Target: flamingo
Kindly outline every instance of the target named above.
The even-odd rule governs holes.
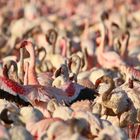
[[[26,76],[27,74],[27,77],[28,85],[25,85],[25,86],[13,81],[6,76],[1,78],[1,89],[3,89],[6,91],[12,92],[14,95],[18,95],[27,98],[33,104],[38,104],[38,102],[42,102],[46,104],[51,98],[55,98],[59,101],[57,102],[62,102],[62,100],[63,100],[67,102],[71,102],[77,98],[81,91],[81,93],[83,98],[87,98],[88,97],[85,95],[89,95],[90,92],[91,98],[92,99],[96,98],[94,97],[96,93],[94,90],[90,90],[82,86],[78,85],[79,84],[74,85],[71,83],[67,85],[65,85],[62,89],[60,88],[56,88],[48,85],[44,86],[39,85],[39,82],[38,82],[35,70],[35,65],[34,52],[30,52],[30,50],[33,51],[32,44],[30,41],[24,41],[21,46],[26,48],[30,53],[30,59],[34,59],[29,62],[29,66]],[[70,97],[66,94],[69,93],[71,94]],[[87,94],[83,94],[84,92],[89,93]],[[72,94],[70,93],[73,92]],[[6,75],[5,73],[4,75]]]
[[[39,139],[42,135],[43,134],[44,134],[49,127],[49,125],[50,127],[52,123],[57,122],[62,122],[64,121],[58,118],[46,118],[44,119],[43,119],[35,123],[28,123],[26,127],[29,132],[35,137],[33,138]]]
[[[38,55],[37,64],[36,71],[39,73],[45,71],[47,71],[47,67],[46,63],[44,63],[45,58],[47,54],[46,49],[43,47],[41,47],[37,49],[37,57]],[[41,58],[40,59],[40,57],[41,57]]]
[[[62,122],[63,121],[55,122],[49,127],[47,131],[47,135],[49,139],[53,139],[55,136],[55,139],[71,139],[69,140],[78,139],[86,139],[86,138],[90,139],[89,135],[87,134],[91,133],[89,131],[88,125],[89,126],[87,122],[83,119],[78,118],[80,119],[73,118],[73,119]],[[78,134],[78,135],[74,137],[74,134]]]
[[[27,41],[25,44],[21,43],[22,44],[21,47],[25,47],[25,49],[28,48],[27,51],[29,52],[30,56],[30,61],[31,59],[29,66],[26,62],[25,67],[26,67],[25,70],[26,72],[28,68],[29,72],[30,73],[28,78],[29,78],[26,82],[25,81],[26,85],[28,80],[28,84],[29,84],[33,85],[36,84],[40,84],[45,86],[47,84],[51,85],[53,80],[52,76],[54,75],[50,72],[42,72],[37,74],[37,76],[36,78],[36,74],[35,70],[36,72],[35,63],[36,65],[35,61],[36,63],[35,56],[35,52],[34,47],[32,43],[31,44],[29,43],[28,45]],[[46,52],[45,53],[47,52],[42,48],[40,49]],[[43,56],[43,59],[45,58],[46,54]],[[24,80],[26,80],[25,76],[26,77],[25,75]],[[19,48],[22,49],[24,48]],[[27,71],[26,74],[28,73]],[[43,62],[40,62],[42,63],[43,63]],[[31,67],[30,65],[31,63]],[[35,79],[37,78],[37,80]],[[41,60],[42,61],[44,60]]]
[[[37,83],[39,85],[35,75],[36,75],[35,72],[34,68],[35,66],[34,57],[34,53],[32,53],[31,58],[34,59],[30,61],[28,72],[28,77],[31,77],[31,79],[27,80],[28,82],[29,83],[33,85],[26,85],[24,86],[18,83],[13,81],[14,80],[9,79],[7,72],[8,71],[6,66],[4,66],[3,71],[3,75],[4,76],[0,77],[0,89],[5,91],[3,91],[3,93],[7,92],[10,93],[9,97],[10,95],[17,96],[18,98],[20,97],[27,100],[27,97],[25,96],[29,95],[30,92],[31,94],[30,99],[32,100],[36,98],[37,97],[39,101],[40,99],[38,97],[38,92],[41,93],[43,88],[42,85],[40,88],[36,86],[35,87],[35,83]],[[44,102],[45,99],[45,101],[49,99],[47,95],[46,94],[46,98],[44,97],[45,95],[41,97]],[[31,44],[30,42],[29,45],[29,50],[32,49]],[[22,46],[26,44],[27,44],[27,42],[23,42]],[[3,96],[7,95],[6,94],[2,94],[2,97]],[[29,71],[32,74],[30,75],[29,76]],[[41,95],[40,93],[39,97]],[[26,73],[25,75],[27,75]],[[0,92],[2,93],[2,91]]]
[[[78,76],[81,68],[81,61],[80,57],[76,54],[73,54],[69,60],[69,68],[72,73],[73,73],[73,76],[75,76],[74,79],[77,83],[84,86],[89,88],[94,89],[94,84],[87,78],[85,78],[77,79]]]
[[[7,73],[7,72],[5,72],[6,71],[8,70],[6,69],[8,68],[4,67],[4,73],[4,77],[1,77],[1,82],[0,86],[1,84],[0,94],[0,98],[4,99],[4,98],[9,101],[13,101],[19,105],[26,106],[33,105],[28,101],[28,97],[32,102],[34,99],[34,97],[38,97],[36,92],[42,92],[40,87],[40,89],[37,89],[36,87],[35,92],[36,90],[35,94],[36,94],[35,96],[34,93],[31,92],[34,92],[35,85],[34,87],[26,85],[27,86],[23,86],[19,84],[16,82],[15,82],[8,78]],[[45,110],[42,109],[45,108],[45,102],[46,100],[46,103],[48,99],[49,101],[49,97],[45,100],[45,97],[44,99],[43,95],[41,100],[43,100],[44,102],[42,104],[36,101],[36,106],[43,112],[46,117],[47,115],[45,114],[47,114]],[[26,94],[30,93],[29,94],[31,93],[31,96],[27,97]],[[38,100],[40,100],[39,98]],[[37,91],[38,90],[40,91]]]
[[[15,94],[19,92],[23,93],[21,92],[23,92],[23,89],[19,89],[21,88],[17,86],[17,82],[13,81],[14,80],[9,79],[7,66],[5,64],[3,67],[3,76],[0,77],[0,98],[5,99],[9,101],[13,101],[20,105],[22,105],[26,106],[31,105],[30,102],[25,98],[27,97],[22,96],[22,94],[21,95]],[[12,81],[12,85],[11,83]]]
[[[31,71],[29,72],[33,71],[34,76],[35,74],[35,70],[40,71],[44,71],[42,70],[40,65],[43,64],[45,63],[43,62],[46,56],[46,52],[45,48],[41,47],[43,48],[39,48],[37,53],[39,53],[36,55],[40,55],[38,54],[43,51],[44,53],[43,57],[40,61],[42,62],[39,63],[39,67],[38,64],[36,68],[35,65],[36,60],[37,60],[38,63],[38,59],[36,59],[35,60],[35,52],[34,47],[32,43],[31,43],[29,48],[29,45],[27,50],[30,55],[30,58],[26,58],[24,61],[23,55],[24,55],[23,53],[24,49],[23,51],[24,47],[26,50],[27,41],[26,43],[24,42],[25,43],[20,43],[19,47],[17,48],[20,49],[20,56],[18,64],[18,73],[20,80],[25,84],[23,85],[27,85],[27,81],[25,80],[28,78],[25,78],[27,74],[28,73],[26,72],[25,71],[26,75],[25,76],[23,75],[25,70],[26,71],[27,71],[28,67],[29,69],[29,65],[27,61],[31,60],[30,63],[35,63],[31,65],[34,65],[31,67],[30,68]],[[52,75],[54,75],[50,72],[42,72],[37,74],[37,78],[40,84],[44,85],[48,83],[49,84],[51,85],[52,82],[50,81],[53,81]],[[30,84],[36,84],[33,82],[37,82],[33,79],[31,79],[32,75],[29,79],[30,79],[30,83],[29,81]],[[45,75],[45,79],[44,77]],[[46,66],[46,63],[45,64]]]
[[[120,55],[124,61],[126,61],[127,64],[133,66],[137,66],[139,63],[140,62],[138,58],[139,54],[139,47],[135,47],[133,44],[134,49],[133,47],[133,52],[131,48],[131,50],[129,50],[129,44],[130,40],[129,42],[130,38],[130,33],[128,31],[124,33],[121,40],[120,41],[121,45],[120,50]]]
[[[22,122],[26,124],[31,123],[35,123],[43,119],[44,119],[44,117],[42,113],[37,109],[33,107],[31,107],[27,106],[29,107],[24,107],[20,108],[20,116],[19,117]]]
[[[109,110],[106,112],[111,114],[108,115],[118,114],[128,111],[129,111],[132,104],[131,101],[126,94],[124,90],[120,90],[116,88],[115,89],[115,84],[113,80],[113,79],[108,76],[104,76],[100,77],[100,78],[96,80],[95,86],[98,87],[100,83],[106,82],[105,83],[109,84],[109,88],[107,88],[107,90],[102,93],[101,94],[101,95],[97,100],[101,97],[102,102],[103,106],[104,106],[108,109],[108,108],[112,110],[109,111]],[[117,95],[119,94],[120,96]],[[120,105],[121,103],[121,107]],[[123,105],[123,109],[122,107]]]
[[[34,51],[32,43],[28,41],[24,41],[21,46],[26,48],[29,53],[30,53],[30,57],[31,61],[29,62],[29,66],[26,70],[28,69],[28,71],[26,75],[27,75],[28,86],[29,85],[34,85],[38,86],[38,89],[39,87],[41,91],[42,89],[41,95],[43,91],[45,95],[46,90],[49,90],[47,89],[51,90],[56,90],[58,89],[55,89],[51,87],[50,87],[47,85],[46,84],[47,87],[40,86],[36,76],[35,69],[35,60]],[[54,98],[53,97],[50,93],[50,98]],[[49,99],[49,98],[46,98],[48,103]],[[56,92],[57,94],[58,92],[59,91],[55,92],[57,91],[54,91],[54,93]],[[56,97],[59,98],[59,95]],[[43,98],[41,99],[45,101]],[[37,92],[36,94],[37,97]],[[38,92],[40,93],[39,91]]]
[[[86,100],[84,99],[94,100],[96,95],[98,95],[98,93],[93,89],[88,88],[84,86],[77,84],[79,83],[73,82],[69,79],[69,75],[68,68],[66,64],[63,64],[56,72],[55,77],[56,77],[53,82],[53,86],[56,86],[59,90],[59,88],[65,91],[67,95],[67,101],[68,99],[67,103],[73,104],[72,103],[77,101],[78,100],[83,100],[81,99]]]
[[[39,85],[39,82],[36,80],[37,78],[35,70],[35,52],[32,42],[28,41],[25,41],[21,43],[21,48],[25,47],[25,49],[29,52],[30,56],[29,66],[28,71],[28,73],[30,73],[28,76],[28,81],[29,83],[27,84],[32,85]]]
[[[129,84],[129,88],[133,88],[133,80],[135,80],[140,81],[140,70],[137,69],[131,66],[127,65],[123,65],[118,68],[126,75],[126,82],[130,83]]]
[[[105,26],[102,19],[100,20],[102,20],[102,24],[100,24],[101,38],[100,46],[96,49],[98,63],[102,66],[106,68],[120,67],[119,66],[121,65],[125,65],[125,62],[121,59],[120,55],[119,55],[114,51],[106,51],[104,50],[105,44]]]
[[[23,125],[24,124],[20,121],[19,117],[20,113],[19,115],[19,109],[17,108],[12,107],[14,106],[8,106],[10,107],[6,107],[1,111],[0,115],[0,119],[6,124],[10,125],[11,124],[15,124],[13,125],[19,124],[17,125],[21,124]]]
[[[94,42],[93,43],[91,36],[90,38],[89,29],[89,22],[86,18],[85,21],[85,28],[81,38],[81,49],[85,56],[83,57],[86,57],[87,61],[86,64],[87,62],[87,69],[91,69],[94,65],[95,56],[94,47],[95,47]]]
[[[51,29],[51,31],[50,29],[47,36],[46,34],[46,39],[48,43],[52,45],[53,49],[52,47],[52,53],[47,54],[46,59],[46,60],[50,61],[55,69],[57,69],[62,65],[60,64],[64,64],[66,62],[64,61],[68,59],[67,58],[59,54],[57,54],[55,53],[55,49],[57,37],[57,32],[55,30]],[[61,43],[62,47],[62,48],[66,50],[65,47],[66,47],[65,43],[65,39],[62,39],[60,43]],[[63,55],[65,55],[65,53],[63,50]]]
[[[81,63],[82,65],[81,58],[77,55],[79,54],[72,54],[70,58],[69,59],[69,70],[73,73],[77,75],[78,75],[79,71],[80,73],[81,67]]]
[[[12,56],[8,56],[2,59],[3,64],[8,64],[8,68],[12,67],[10,66],[13,65],[14,66],[14,70],[17,74],[15,75],[18,75],[18,81],[21,83],[23,83],[23,75],[24,77],[23,72],[23,48],[20,48],[20,57],[18,58],[19,57],[14,55]],[[19,44],[16,45],[19,46]]]
[[[114,51],[110,51],[106,52],[104,51],[105,41],[105,30],[104,23],[102,23],[101,26],[101,33],[102,39],[100,40],[102,40],[100,44],[99,48],[97,48],[97,57],[99,64],[106,68],[111,68],[116,67],[122,71],[122,72],[126,74],[126,82],[130,81],[128,80],[130,79],[134,79],[132,78],[139,80],[140,80],[140,71],[136,69],[133,67],[129,66],[129,64],[125,63],[120,55],[119,55]],[[122,56],[125,56],[127,48],[129,38],[129,34],[130,33],[126,32],[126,37],[124,41],[123,39],[123,44],[122,44],[125,49],[123,48],[124,50],[122,54]]]
[[[15,61],[12,60],[9,60],[10,61],[4,62],[4,64],[2,64],[7,67],[7,70],[8,70],[7,72],[9,77],[10,77],[10,79],[13,79],[15,81],[20,83],[20,80],[18,76],[18,67],[17,67],[17,63]],[[13,66],[13,67],[12,66]],[[13,69],[12,69],[13,68]]]

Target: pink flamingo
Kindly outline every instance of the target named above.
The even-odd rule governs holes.
[[[56,71],[55,76],[56,78],[54,79],[53,84],[55,86],[59,89],[59,88],[66,92],[67,96],[65,97],[67,97],[64,101],[69,104],[69,103],[72,104],[72,103],[82,99],[85,100],[85,99],[94,100],[96,95],[98,95],[98,93],[93,89],[88,88],[79,84],[75,82],[72,82],[69,78],[68,68],[66,64],[64,64]]]
[[[18,70],[17,63],[15,61],[11,60],[10,60],[6,62],[5,61],[3,65],[7,67],[7,73],[9,78],[10,76],[10,79],[14,79],[13,80],[20,83],[21,82],[18,75]],[[13,69],[11,69],[12,67],[13,65]]]
[[[126,75],[126,82],[130,83],[129,84],[129,88],[133,88],[133,80],[135,79],[139,81],[140,81],[140,70],[135,69],[135,68],[128,65],[123,65],[118,68]]]
[[[106,52],[104,51],[105,43],[105,26],[102,20],[102,24],[100,24],[101,40],[100,45],[97,49],[97,59],[99,64],[104,67],[107,68],[119,67],[121,65],[125,65],[125,63],[118,54],[114,51],[106,51]]]
[[[52,53],[47,54],[46,59],[48,61],[50,61],[54,68],[57,69],[62,65],[60,64],[64,64],[67,59],[65,56],[66,54],[66,44],[67,42],[65,38],[64,38],[60,40],[60,44],[63,50],[62,51],[63,54],[62,55],[60,54],[55,53],[56,42],[57,38],[57,33],[54,29],[50,29],[48,32],[48,35],[46,35],[46,40],[51,46],[52,44]]]
[[[128,79],[134,78],[135,79],[140,80],[140,71],[135,69],[136,68],[131,67],[125,63],[122,59],[120,55],[119,55],[114,51],[110,51],[106,52],[104,51],[105,41],[105,30],[104,23],[102,23],[100,29],[101,27],[101,40],[100,45],[97,49],[97,58],[100,65],[106,68],[111,68],[116,67],[126,74],[127,78],[127,83],[128,81]],[[129,35],[129,33],[127,33],[126,36],[126,41],[125,39],[123,43],[123,47],[125,47],[124,54],[123,52],[122,56],[123,58],[126,54],[125,53],[127,48],[126,48],[128,43]]]
[[[126,81],[128,82],[130,78],[130,83],[131,81],[131,79],[135,79],[140,80],[140,71],[136,69],[135,68],[130,66],[123,61],[123,58],[128,54],[126,54],[129,38],[129,33],[127,32],[126,31],[125,38],[122,42],[123,48],[121,56],[119,55],[114,51],[110,51],[106,52],[104,51],[105,41],[105,29],[104,24],[101,24],[101,42],[99,48],[97,50],[97,58],[100,65],[106,68],[111,68],[116,67],[122,71],[122,72],[126,74]],[[130,87],[133,87],[131,84]]]
[[[140,62],[138,57],[139,55],[139,48],[138,48],[134,46],[132,47],[134,47],[133,50],[134,51],[131,55],[132,48],[131,50],[129,50],[130,34],[131,33],[127,32],[125,33],[124,33],[120,42],[121,42],[120,55],[124,61],[126,61],[127,64],[133,66],[137,66],[139,63]]]
[[[25,82],[28,83],[28,86],[35,85],[35,86],[37,89],[38,90],[39,87],[39,90],[43,90],[41,92],[37,91],[37,92],[34,92],[36,96],[36,97],[39,95],[36,95],[41,93],[42,95],[39,97],[43,96],[42,97],[42,100],[44,100],[45,103],[46,101],[47,100],[48,103],[49,99],[53,98],[53,96],[51,95],[55,94],[57,99],[59,100],[57,101],[61,101],[62,99],[63,98],[64,101],[67,96],[68,95],[64,93],[67,91],[68,91],[68,89],[61,91],[61,89],[58,90],[58,89],[54,87],[54,88],[50,86],[46,85],[45,87],[40,85],[39,84],[35,71],[35,59],[33,45],[32,43],[28,41],[24,41],[21,46],[21,47],[25,47],[30,54],[30,59],[31,59],[27,68],[26,69],[27,72],[25,74],[26,78],[23,80],[27,81]],[[49,97],[45,99],[43,99],[45,94],[46,95]],[[29,93],[29,98],[32,98],[33,95],[31,93],[31,97]],[[50,92],[51,94],[50,95],[46,92]],[[35,102],[38,104],[40,104],[37,101]],[[61,98],[62,94],[64,96]],[[54,93],[51,93],[52,91]],[[35,87],[33,90],[34,91]]]
[[[94,45],[94,44],[89,34],[89,22],[86,18],[84,22],[85,22],[85,27],[83,28],[85,28],[81,38],[81,47],[82,51],[85,56],[83,57],[86,57],[87,61],[86,64],[87,62],[87,68],[88,70],[92,68],[93,67],[95,62],[94,63],[95,58]]]
[[[78,79],[77,77],[80,71],[81,67],[81,61],[80,57],[76,54],[73,54],[69,60],[69,64],[67,65],[69,65],[69,69],[72,73],[70,74],[73,74],[73,77],[75,81],[79,84],[89,88],[94,89],[94,85],[88,78],[84,78]]]
[[[62,48],[62,53],[60,54],[64,57],[68,56],[67,55],[67,45],[68,41],[66,37],[65,39],[64,36],[60,41],[60,48]]]
[[[44,119],[43,119],[35,123],[28,123],[26,126],[27,130],[35,137],[33,138],[39,139],[42,135],[42,134],[46,132],[46,131],[52,123],[59,121],[63,122],[64,121],[59,118],[46,118]]]
[[[65,84],[63,87],[59,88],[53,87],[48,85],[44,86],[39,85],[38,82],[34,68],[35,67],[35,63],[34,60],[31,60],[29,64],[29,67],[27,71],[26,70],[27,74],[25,74],[27,78],[26,82],[29,84],[24,86],[15,82],[8,78],[4,72],[4,74],[5,76],[0,78],[0,85],[2,90],[8,91],[13,94],[16,95],[29,99],[30,102],[35,105],[40,105],[39,103],[41,102],[42,104],[41,105],[42,107],[46,106],[43,104],[47,104],[50,99],[55,98],[56,98],[58,102],[62,102],[62,101],[70,103],[75,101],[81,99],[81,97],[85,99],[87,98],[94,99],[95,97],[96,92],[95,91],[84,87],[77,84],[69,83],[70,84]],[[26,47],[27,49],[28,50],[32,49],[32,43],[27,41],[25,41],[22,43],[22,47]],[[34,53],[31,54],[32,59],[34,59]],[[32,77],[31,78],[31,79],[28,78]]]
[[[44,102],[44,103],[49,101],[52,97],[53,99],[56,94],[58,99],[60,95],[61,97],[61,91],[63,95],[64,94],[61,90],[57,91],[57,88],[51,87],[50,85],[46,85],[44,86],[40,85],[37,79],[36,73],[35,70],[35,52],[33,46],[33,44],[29,41],[23,41],[21,47],[25,47],[26,48],[30,55],[30,59],[31,59],[29,63],[30,64],[26,64],[26,70],[25,74],[24,81],[26,81],[27,85],[26,86],[27,90],[26,91],[28,90],[28,92],[27,94],[28,98],[31,98],[29,99],[36,101],[33,103],[40,105],[39,101],[40,103],[40,101]],[[43,106],[43,104],[41,104],[42,108]],[[60,98],[59,102],[61,100]],[[30,93],[32,94],[28,94],[29,93]]]
[[[53,80],[52,75],[53,74],[49,72],[41,73],[37,75],[36,76],[35,65],[35,61],[36,63],[35,56],[35,52],[34,47],[32,43],[33,42],[27,41],[23,41],[25,42],[21,43],[20,49],[21,49],[25,48],[28,52],[30,54],[30,58],[29,65],[27,63],[25,67],[26,67],[25,71],[27,71],[28,68],[28,72],[25,72],[26,74],[24,78],[24,79],[26,82],[25,81],[26,85],[28,80],[28,83],[30,85],[40,85],[38,84],[42,83],[42,85],[48,84],[47,83],[51,85],[51,84]],[[29,76],[28,74],[29,72]],[[28,76],[28,79],[27,78]]]
[[[32,85],[39,85],[39,81],[38,83],[37,78],[35,70],[35,52],[32,42],[28,41],[24,41],[23,43],[22,41],[21,48],[24,47],[25,47],[28,52],[29,52],[30,56],[29,66],[28,71],[29,75],[28,76],[28,81],[29,83],[27,84]]]
[[[27,100],[27,98],[33,102],[36,100],[38,101],[47,102],[50,98],[54,98],[53,97],[51,93],[52,92],[51,89],[53,87],[46,87],[40,86],[36,76],[35,69],[35,65],[34,52],[32,52],[30,55],[33,60],[30,61],[28,71],[26,71],[25,75],[27,79],[26,80],[27,84],[30,84],[24,86],[18,83],[13,81],[14,80],[9,79],[7,72],[8,71],[6,66],[4,66],[3,71],[3,75],[4,76],[0,77],[0,89],[6,91],[4,92],[8,92],[12,95],[20,97]],[[33,51],[33,50],[31,42],[28,42],[26,41],[22,43],[22,47],[24,47],[26,44],[27,50],[31,51],[29,50]],[[51,92],[48,95],[47,91]],[[56,89],[54,93],[57,91]]]
[[[0,98],[5,99],[11,101],[13,101],[20,105],[26,106],[31,105],[28,101],[27,98],[22,95],[23,92],[25,91],[21,88],[20,89],[20,85],[18,85],[18,83],[14,81],[9,79],[7,66],[5,65],[4,64],[3,71],[3,76],[0,77]],[[20,92],[21,94],[16,94]]]

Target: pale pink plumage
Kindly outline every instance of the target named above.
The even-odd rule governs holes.
[[[43,133],[45,133],[49,126],[53,123],[57,121],[63,121],[61,119],[57,118],[47,118],[43,119],[35,123],[28,123],[26,126],[27,130],[37,139],[40,138]]]
[[[125,65],[125,63],[118,54],[114,51],[105,51],[104,46],[105,48],[105,27],[104,23],[102,23],[100,28],[101,36],[101,40],[99,48],[97,48],[97,59],[99,64],[104,67],[107,68],[119,67],[119,65]]]
[[[4,126],[0,125],[0,139],[10,139],[10,133],[9,135],[8,131]]]
[[[121,58],[116,52],[112,51],[108,51],[108,52],[99,53],[98,56],[98,61],[100,64],[101,65],[106,68],[118,67],[120,65],[125,65],[125,64],[121,59]]]

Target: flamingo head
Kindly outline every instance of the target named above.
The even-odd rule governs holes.
[[[101,20],[104,20],[102,21],[107,20],[109,19],[109,15],[108,11],[103,11],[101,14]]]
[[[29,52],[32,52],[33,50],[33,43],[32,42],[28,40],[25,40],[21,42],[20,48],[27,48],[25,49]]]
[[[25,40],[21,42],[20,48],[23,48],[29,45],[33,45],[34,44],[30,41]]]
[[[57,77],[61,75],[63,75],[67,77],[69,75],[68,70],[68,69],[67,65],[63,64],[62,64],[60,68],[56,70],[55,75],[55,77]]]
[[[130,36],[130,32],[129,31],[125,31],[123,35],[122,33],[122,37],[123,41],[125,38],[129,38]]]
[[[51,45],[56,43],[57,38],[58,34],[56,30],[54,29],[49,29],[47,34],[46,35],[46,41]]]
[[[28,46],[28,41],[24,40],[24,42],[23,40],[20,46],[20,48],[24,48],[27,44]]]

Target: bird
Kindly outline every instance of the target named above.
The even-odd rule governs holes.
[[[57,33],[54,29],[50,29],[48,32],[48,35],[46,35],[46,40],[51,46],[52,44],[52,53],[50,53],[46,55],[46,60],[50,61],[55,69],[59,68],[61,64],[65,63],[65,60],[67,60],[67,57],[63,56],[63,53],[62,55],[57,53],[55,53],[56,42],[57,38]],[[66,40],[62,38],[60,42],[60,46],[61,45],[63,50],[62,51],[65,55],[66,49]]]
[[[101,23],[99,28],[100,28],[101,35],[101,39],[100,46],[96,49],[97,59],[98,63],[103,67],[106,68],[110,68],[119,67],[121,65],[126,65],[124,61],[121,59],[120,55],[116,53],[117,52],[111,50],[105,51],[105,27],[103,19],[101,19]]]
[[[5,99],[9,101],[13,101],[20,105],[26,106],[31,105],[29,101],[25,98],[27,97],[22,96],[22,94],[24,90],[22,88],[21,89],[19,84],[18,86],[18,83],[10,79],[9,78],[8,73],[8,69],[6,65],[4,65],[3,68],[3,76],[0,77],[0,97],[1,99]],[[20,92],[21,92],[21,94],[16,94]]]
[[[66,64],[62,64],[60,68],[55,72],[55,78],[52,84],[52,85],[57,87],[58,88],[64,90],[67,95],[64,101],[65,101],[65,103],[71,104],[77,101],[89,99],[90,100],[94,100],[98,94],[94,89],[91,89],[83,86],[75,82],[73,82],[69,79],[68,66]]]
[[[8,68],[4,67],[3,72],[4,77],[0,77],[0,89],[2,89],[11,93],[15,95],[17,95],[17,94],[21,97],[28,99],[29,101],[32,105],[36,105],[40,102],[44,103],[44,104],[48,103],[49,100],[53,98],[56,98],[58,102],[62,102],[62,101],[70,103],[70,102],[75,101],[77,100],[75,99],[81,100],[81,96],[83,98],[95,99],[95,94],[97,94],[96,91],[86,88],[76,83],[69,82],[68,84],[64,84],[61,88],[53,87],[49,85],[45,85],[45,86],[40,85],[37,79],[36,73],[34,67],[35,67],[35,63],[32,59],[29,63],[29,67],[26,72],[25,75],[27,75],[27,85],[22,85],[8,78],[7,73],[7,69]],[[31,42],[26,41],[21,45],[28,45],[25,47],[29,50],[30,50],[32,45]],[[33,58],[34,57],[32,52],[31,57]],[[26,47],[28,46],[29,48]],[[29,46],[28,44],[29,42]],[[60,69],[59,70],[60,72]]]

